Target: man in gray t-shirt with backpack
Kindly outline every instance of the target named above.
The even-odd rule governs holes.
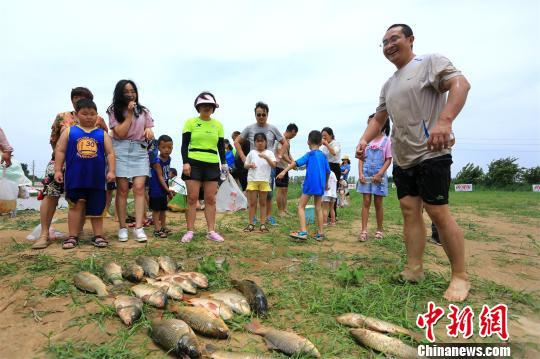
[[[276,142],[280,142],[283,146],[286,142],[279,130],[274,126],[267,123],[268,118],[269,108],[267,104],[263,102],[256,102],[255,109],[256,123],[251,125],[247,126],[235,140],[234,145],[241,160],[245,162],[247,154],[242,151],[241,144],[241,140],[248,140],[250,144],[250,150],[255,149],[254,140],[255,133],[265,133],[267,140],[267,149],[273,151]],[[275,178],[275,170],[273,170],[269,183],[272,191],[268,192],[266,209],[267,211],[267,222],[272,225],[278,224],[272,214],[272,204],[273,186]],[[280,161],[281,157],[281,152],[276,157],[277,161]]]
[[[383,86],[374,120],[370,122],[357,147],[357,157],[362,158],[367,145],[380,131],[389,115],[393,122],[392,145],[394,164],[393,176],[404,221],[403,231],[407,254],[407,264],[399,276],[401,281],[417,282],[423,279],[423,255],[426,239],[426,230],[422,215],[424,207],[437,228],[444,248],[450,260],[452,273],[450,283],[443,297],[450,302],[463,301],[468,296],[470,285],[465,267],[465,253],[463,233],[450,213],[448,205],[448,196],[450,183],[451,147],[453,143],[452,123],[464,106],[470,86],[467,80],[446,57],[438,54],[430,54],[418,56],[413,53],[414,36],[411,28],[404,24],[396,24],[389,27],[383,38],[382,44],[384,56],[396,66],[397,70]]]

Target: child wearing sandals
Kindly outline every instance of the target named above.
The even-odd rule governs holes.
[[[151,159],[151,176],[149,180],[149,207],[152,212],[152,217],[154,225],[154,236],[160,238],[166,238],[170,232],[166,227],[166,215],[168,200],[172,199],[173,195],[173,191],[169,189],[168,183],[171,159],[170,155],[173,149],[173,141],[171,137],[167,135],[161,135],[157,141],[157,148],[160,154]]]
[[[304,240],[308,239],[305,214],[305,208],[311,196],[314,197],[315,211],[317,219],[318,231],[313,238],[320,241],[324,238],[323,229],[323,221],[322,200],[325,190],[329,189],[330,166],[323,152],[319,149],[322,142],[322,136],[321,131],[310,131],[308,138],[308,144],[310,151],[300,158],[286,167],[276,178],[282,179],[289,170],[307,165],[306,173],[298,206],[298,213],[300,224],[300,231],[290,233],[291,237]]]
[[[103,236],[103,216],[106,203],[106,183],[115,180],[115,159],[111,139],[103,129],[96,127],[97,115],[97,106],[91,99],[82,99],[76,103],[75,107],[79,125],[73,126],[63,131],[58,141],[55,154],[55,180],[60,183],[64,180],[65,196],[69,203],[68,222],[69,236],[63,241],[62,249],[73,249],[78,243],[78,233],[81,227],[79,222],[83,217],[83,211],[91,220],[93,232],[92,244],[97,247],[106,247],[108,243]],[[65,176],[63,179],[62,170],[65,161]]]
[[[252,232],[254,229],[254,221],[257,209],[257,197],[259,202],[260,218],[260,231],[265,233],[269,231],[266,225],[266,207],[267,193],[271,191],[269,183],[272,169],[276,167],[277,162],[273,152],[266,149],[267,145],[267,139],[265,133],[256,133],[254,139],[255,149],[250,151],[243,166],[248,169],[247,184],[248,211],[249,217],[249,224],[244,228],[244,232]]]
[[[386,172],[392,160],[391,145],[389,136],[390,130],[389,118],[382,129],[380,134],[367,145],[364,159],[359,161],[359,181],[356,191],[363,194],[362,223],[362,229],[358,240],[364,242],[368,237],[367,226],[372,194],[374,198],[377,226],[377,230],[374,235],[375,239],[383,239],[383,199],[388,193],[388,181]],[[368,123],[374,117],[373,113],[368,119]]]

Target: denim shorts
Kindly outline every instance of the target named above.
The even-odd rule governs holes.
[[[120,140],[114,139],[112,140],[115,153],[116,165],[116,177],[129,178],[141,176],[150,176],[150,169],[149,158],[145,141],[127,140]]]

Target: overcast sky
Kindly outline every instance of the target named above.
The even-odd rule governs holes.
[[[522,167],[540,166],[540,1],[386,1],[382,2],[344,1],[113,1],[71,2],[73,1],[3,1],[0,5],[0,28],[2,52],[0,59],[0,123],[15,150],[14,156],[23,163],[36,162],[36,175],[41,176],[51,152],[48,142],[51,124],[57,112],[72,110],[69,95],[72,87],[83,86],[92,89],[100,113],[107,120],[105,109],[110,104],[115,83],[122,78],[133,79],[139,87],[140,101],[151,110],[156,124],[155,135],[169,134],[175,142],[173,164],[179,167],[181,132],[184,120],[194,116],[193,99],[200,91],[211,90],[221,106],[214,115],[224,124],[226,137],[254,121],[253,108],[256,101],[263,100],[270,105],[269,122],[284,130],[288,123],[295,122],[301,129],[292,146],[295,157],[306,151],[307,132],[330,125],[344,148],[342,153],[352,155],[356,144],[365,127],[367,117],[376,107],[381,86],[396,69],[385,58],[379,45],[387,27],[394,23],[408,23],[415,33],[415,54],[439,52],[451,59],[473,85],[466,106],[453,125],[457,141],[454,153],[454,175],[469,161],[486,168],[491,160],[509,156],[518,158]]]

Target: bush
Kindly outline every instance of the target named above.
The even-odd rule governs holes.
[[[521,175],[524,182],[530,184],[536,184],[540,183],[540,166],[536,166],[528,169],[522,169],[522,173]]]
[[[480,184],[484,179],[484,172],[480,166],[476,166],[472,163],[467,163],[461,170],[457,175],[454,181],[455,183]]]
[[[519,178],[521,174],[521,170],[516,162],[519,159],[515,158],[508,157],[503,159],[495,160],[490,163],[488,167],[488,171],[486,175],[486,181],[485,181],[488,186],[498,187],[510,185],[515,183]]]

